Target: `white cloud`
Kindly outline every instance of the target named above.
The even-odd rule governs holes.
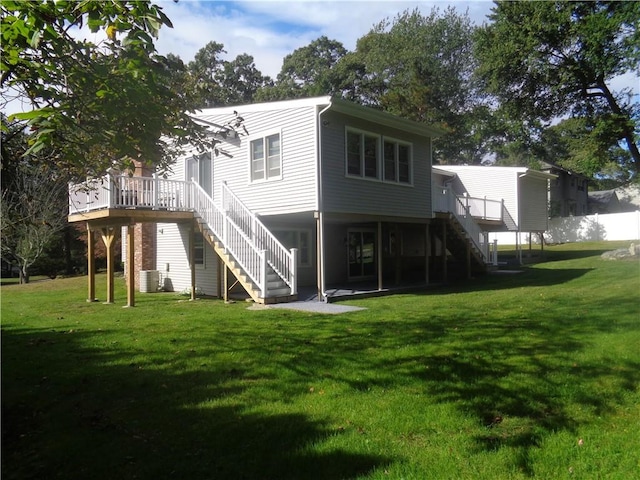
[[[406,10],[418,8],[424,14],[428,14],[434,6],[444,10],[450,4],[463,13],[468,10],[471,20],[481,25],[494,3],[487,1],[427,1],[417,2],[388,0],[382,1],[272,1],[248,1],[222,2],[181,0],[177,3],[166,1],[159,2],[174,25],[173,29],[162,29],[157,44],[159,52],[163,54],[172,53],[179,55],[185,62],[191,61],[197,51],[211,41],[222,43],[228,53],[225,59],[234,59],[238,54],[246,53],[253,56],[257,67],[261,72],[274,78],[279,73],[284,57],[323,35],[340,42],[349,50],[355,49],[356,41],[370,31],[373,26],[386,18],[392,18]]]

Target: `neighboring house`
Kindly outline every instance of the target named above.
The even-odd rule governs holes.
[[[618,198],[621,206],[621,211],[627,212],[631,212],[640,210],[640,185],[636,183],[634,184],[630,184],[623,187],[619,187],[615,189]]]
[[[316,98],[202,110],[193,118],[210,128],[212,136],[220,142],[212,152],[189,154],[175,162],[168,180],[138,169],[131,175],[111,175],[90,185],[91,190],[71,188],[69,221],[86,222],[90,237],[99,231],[108,248],[122,227],[126,243],[126,275],[140,285],[148,280],[141,272],[158,271],[165,289],[188,290],[226,298],[236,282],[257,302],[291,301],[299,296],[300,289],[316,293],[318,299],[329,300],[334,292],[366,285],[368,289],[383,290],[394,287],[446,281],[450,278],[485,271],[490,260],[486,235],[453,190],[432,192],[432,139],[440,133],[437,129],[342,100],[320,97]],[[134,281],[128,283],[129,304],[133,304]],[[113,301],[112,279],[106,301]],[[95,295],[90,276],[89,300]]]
[[[549,195],[549,209],[550,217],[565,217],[586,215],[588,212],[588,179],[587,177],[554,164],[543,162],[541,171],[552,174],[556,176],[554,180],[550,182]]]
[[[606,190],[604,191],[596,191],[588,192],[588,199],[589,203],[588,214],[603,214],[618,213],[622,212],[622,207],[615,190]]]

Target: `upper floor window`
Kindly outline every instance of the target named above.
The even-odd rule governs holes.
[[[394,140],[384,139],[384,181],[404,183],[411,184],[411,148],[410,144],[402,143]]]
[[[281,149],[280,134],[278,133],[250,141],[250,159],[251,181],[257,181],[268,180],[281,177]]]
[[[379,136],[369,133],[352,130],[348,130],[346,139],[347,173],[349,175],[375,179],[379,178]]]
[[[383,137],[380,135],[348,128],[346,134],[346,175],[397,183],[412,184],[412,145],[409,143]]]

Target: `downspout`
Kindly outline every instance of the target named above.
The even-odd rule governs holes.
[[[332,107],[331,100],[329,103],[325,108],[318,112],[317,123],[317,148],[318,160],[317,179],[318,197],[317,199],[318,213],[318,301],[327,302],[325,276],[325,257],[324,234],[323,187],[322,164],[322,115]]]

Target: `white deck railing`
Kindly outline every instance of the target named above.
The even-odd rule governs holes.
[[[160,210],[186,211],[191,210],[189,195],[191,187],[189,182],[164,179],[156,176],[152,177],[131,177],[127,175],[110,175],[76,185],[70,185],[69,192],[69,213],[73,214],[109,208],[142,208]]]
[[[225,183],[222,190],[222,205],[217,205],[213,200],[196,182],[169,180],[156,177],[131,177],[127,175],[108,175],[100,179],[92,180],[79,185],[69,185],[69,213],[73,214],[111,208],[192,211],[199,216],[260,290],[262,299],[267,295],[267,274],[269,265],[282,279],[290,289],[292,295],[297,294],[297,280],[296,249],[288,251],[252,212],[248,210]]]

